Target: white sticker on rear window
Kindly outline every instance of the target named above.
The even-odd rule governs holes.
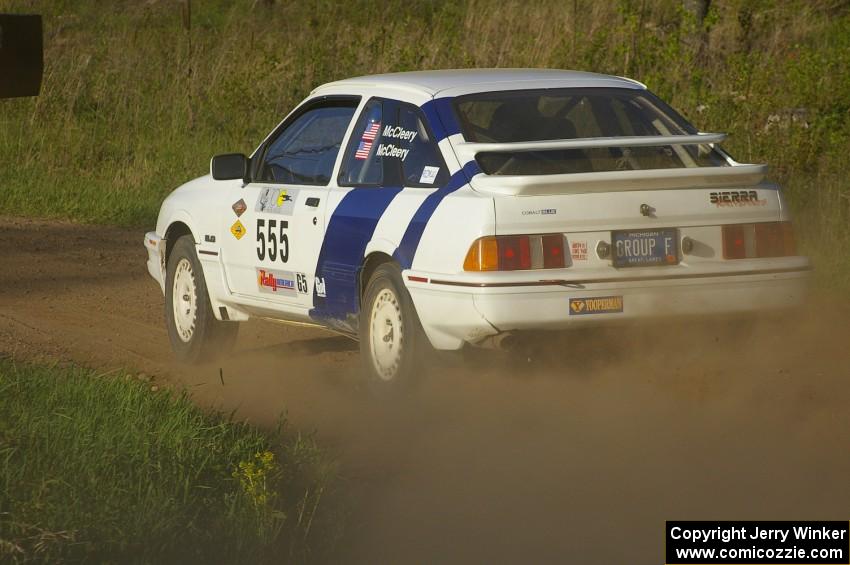
[[[422,173],[420,178],[419,183],[424,184],[433,184],[435,181],[439,171],[439,167],[429,166],[425,166]]]
[[[376,154],[378,156],[385,157],[398,158],[404,161],[410,151],[409,149],[403,149],[392,144],[380,144],[377,149]]]
[[[382,136],[401,140],[407,142],[412,142],[418,134],[418,131],[406,130],[400,126],[394,126],[386,125],[382,132]]]

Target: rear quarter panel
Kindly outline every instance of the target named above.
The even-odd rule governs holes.
[[[423,233],[412,267],[416,271],[438,274],[452,274],[462,272],[464,259],[473,241],[477,238],[495,233],[496,223],[494,203],[492,197],[482,196],[466,186],[446,197],[435,211]]]

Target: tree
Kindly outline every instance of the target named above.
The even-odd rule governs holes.
[[[702,29],[702,25],[710,6],[711,0],[683,0],[683,6],[685,11],[693,16],[696,24],[697,29]]]

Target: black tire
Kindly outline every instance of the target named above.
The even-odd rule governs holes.
[[[433,350],[424,332],[409,293],[403,283],[399,266],[394,263],[385,263],[377,267],[368,281],[361,306],[359,325],[359,337],[361,358],[364,370],[370,382],[379,389],[405,389],[414,382],[417,373],[425,369],[428,352]],[[385,334],[373,340],[373,330],[376,326]],[[395,361],[390,360],[395,355]]]
[[[231,350],[236,340],[239,324],[235,322],[224,322],[216,319],[212,310],[202,269],[191,236],[186,235],[179,238],[175,243],[167,261],[165,292],[165,314],[168,333],[172,349],[180,362],[195,363],[213,360],[218,356]],[[174,308],[175,292],[175,276],[179,276],[184,292],[177,300],[183,299],[186,304],[186,315],[179,320]],[[177,273],[179,267],[181,274]]]

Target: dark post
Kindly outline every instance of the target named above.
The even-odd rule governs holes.
[[[39,96],[43,71],[42,19],[40,15],[14,15],[0,14],[0,98]]]

